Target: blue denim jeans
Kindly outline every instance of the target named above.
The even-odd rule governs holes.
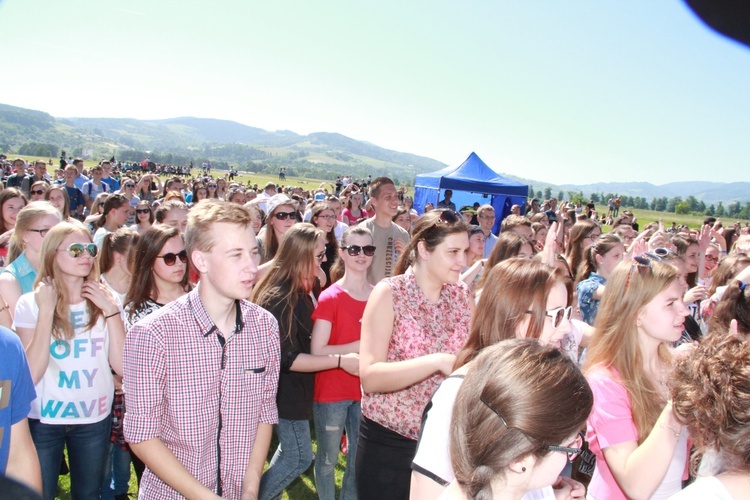
[[[355,463],[361,407],[359,401],[348,400],[338,402],[313,404],[314,419],[317,442],[317,449],[314,468],[316,489],[321,500],[335,500],[335,492],[334,469],[338,460],[342,435],[345,428],[347,437],[347,456],[346,467],[339,498],[341,500],[357,500],[356,489]]]
[[[42,473],[43,495],[44,500],[55,500],[61,461],[64,449],[67,445],[71,484],[71,495],[74,500],[90,500],[99,498],[110,430],[110,418],[108,417],[99,422],[90,424],[68,425],[59,425],[43,424],[39,420],[29,419],[31,435],[38,453]]]
[[[115,496],[128,493],[130,476],[131,471],[130,467],[131,461],[129,450],[124,450],[110,441],[108,442],[107,462],[105,463],[104,474],[101,488],[101,500],[114,500]]]
[[[279,445],[270,462],[269,469],[262,475],[259,490],[259,500],[271,500],[280,499],[284,489],[309,468],[313,459],[311,440],[310,425],[308,420],[293,420],[279,419],[276,429]]]

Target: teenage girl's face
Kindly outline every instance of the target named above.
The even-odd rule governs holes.
[[[113,209],[109,212],[107,217],[111,220],[119,227],[123,226],[127,221],[130,215],[130,207],[128,203],[124,203],[123,205],[118,208]]]
[[[544,245],[547,236],[548,230],[545,228],[543,228],[538,230],[535,234],[534,240],[538,243],[542,245]]]
[[[14,228],[15,226],[18,213],[25,205],[24,200],[19,197],[7,199],[2,206],[3,220],[6,230]]]
[[[533,462],[527,466],[528,470],[528,482],[525,489],[530,490],[538,490],[550,486],[556,482],[561,472],[568,462],[567,455],[565,452],[553,451],[549,451],[546,455],[540,458],[529,458]],[[580,443],[578,434],[571,437],[556,445],[571,448],[576,448]]]
[[[28,231],[24,234],[23,239],[27,247],[37,252],[39,252],[42,246],[43,238],[38,230],[48,230],[60,222],[60,217],[53,215],[45,215],[37,218],[29,227],[35,231]]]
[[[355,271],[364,272],[368,269],[372,262],[374,256],[366,256],[362,250],[355,256],[350,256],[347,250],[339,249],[339,255],[343,262],[347,271],[351,270]],[[361,247],[368,246],[373,244],[371,236],[354,234],[347,237],[346,246],[357,246]]]
[[[65,202],[64,195],[60,190],[55,189],[50,191],[49,197],[48,201],[56,208],[62,213],[64,209]]]
[[[200,188],[196,190],[196,201],[205,199],[208,197],[208,193],[207,188]]]
[[[597,266],[597,273],[606,279],[610,277],[612,272],[619,263],[622,262],[624,254],[624,246],[620,244],[616,245],[606,253],[600,256],[596,256]]]
[[[167,213],[162,224],[177,228],[181,233],[185,233],[187,222],[187,210],[177,208],[173,208]]]
[[[411,221],[410,217],[408,213],[404,213],[399,215],[394,222],[399,226],[408,232],[412,231],[411,230]]]
[[[705,253],[704,260],[704,269],[708,274],[714,271],[718,265],[719,257],[719,250],[713,246],[709,246]]]
[[[700,255],[700,247],[696,244],[690,244],[684,256],[685,261],[687,266],[688,273],[692,273],[697,272],[699,263]]]
[[[251,221],[251,226],[253,230],[255,235],[257,236],[262,226],[262,220],[260,214],[259,214],[254,210],[251,212],[253,213]]]
[[[31,190],[30,191],[30,195],[31,201],[39,201],[44,200],[45,192],[45,190],[43,186],[38,185],[36,186],[32,186]]]
[[[485,239],[486,239],[483,233],[478,232],[470,236],[469,241],[469,250],[473,255],[477,255],[482,256],[484,251]]]
[[[552,344],[559,348],[565,335],[570,332],[572,327],[569,320],[564,318],[556,330],[554,327],[554,319],[548,315],[545,315],[543,327],[539,337],[539,341],[541,345]],[[550,311],[562,307],[567,307],[568,296],[566,287],[563,283],[557,282],[551,289],[546,301],[545,310]]]
[[[161,280],[168,283],[176,284],[181,283],[187,270],[187,264],[182,262],[178,257],[173,266],[166,265],[163,258],[157,257],[153,265],[154,274]],[[158,255],[162,256],[169,253],[177,254],[185,249],[184,243],[181,237],[176,236],[169,239],[162,248]]]
[[[592,245],[601,234],[601,230],[597,227],[595,227],[585,236],[581,242],[581,248],[584,249]]]
[[[145,222],[149,220],[150,218],[150,214],[149,212],[145,212],[141,213],[136,212],[136,216],[138,221],[141,222]],[[139,204],[136,208],[136,210],[142,210],[149,209],[149,206],[145,204]]]
[[[314,217],[314,225],[319,228],[323,230],[325,233],[329,233],[335,225],[335,212],[331,209],[324,210]]]
[[[360,208],[363,201],[363,199],[362,195],[358,194],[354,194],[351,196],[352,206],[355,208]]]
[[[683,290],[678,280],[674,280],[667,288],[658,294],[645,306],[641,310],[638,315],[638,331],[644,340],[654,340],[668,342],[678,341],[684,329],[684,319],[690,313],[683,301]]]
[[[71,244],[78,243],[85,245],[91,244],[91,238],[80,232],[76,231],[65,238],[58,248],[55,256],[57,264],[61,273],[65,275],[81,278],[87,277],[91,271],[92,266],[94,262],[94,258],[85,249],[79,257],[75,258],[69,254],[68,249]]]
[[[275,217],[275,213],[290,213],[295,211],[295,208],[291,205],[282,205],[277,207],[269,217],[267,223],[271,225],[278,239],[280,239],[296,222],[295,216],[291,216],[284,220],[280,220]]]
[[[329,206],[333,209],[336,219],[336,220],[340,220],[342,211],[342,204],[339,202],[330,201],[332,202],[329,202]]]
[[[533,258],[534,254],[532,247],[528,244],[523,244],[520,249],[519,252],[516,257],[517,257],[530,260]]]
[[[426,263],[429,273],[433,275],[437,281],[444,283],[454,283],[458,281],[461,271],[466,265],[467,260],[466,256],[469,245],[468,233],[464,233],[449,234],[439,245],[438,244],[428,256]]]

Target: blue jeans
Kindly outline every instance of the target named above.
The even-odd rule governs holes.
[[[64,449],[67,445],[71,484],[71,495],[74,500],[99,499],[102,478],[110,432],[110,418],[108,417],[99,422],[90,424],[64,425],[43,424],[39,420],[29,419],[30,432],[38,454],[41,468],[43,488],[43,499],[52,500],[56,497],[59,471]]]
[[[356,500],[355,458],[357,451],[357,445],[361,407],[359,401],[347,400],[338,402],[313,404],[314,419],[317,442],[317,449],[314,468],[316,489],[321,500],[335,500],[335,492],[334,469],[338,460],[342,435],[345,428],[347,437],[347,460],[339,500]]]
[[[309,468],[313,458],[309,420],[292,420],[280,419],[275,429],[280,444],[271,460],[269,469],[262,475],[259,490],[259,500],[271,500],[280,499],[284,489]]]
[[[107,460],[105,464],[104,473],[101,489],[101,500],[113,500],[116,495],[127,494],[129,490],[130,470],[131,459],[129,450],[124,450],[110,441],[108,442]]]

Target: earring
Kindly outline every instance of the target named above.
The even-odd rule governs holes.
[[[522,472],[526,472],[526,467],[522,467]]]

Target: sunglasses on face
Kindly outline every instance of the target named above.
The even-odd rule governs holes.
[[[347,246],[340,247],[347,251],[350,256],[359,256],[360,252],[364,252],[364,255],[370,257],[374,255],[376,247],[372,245],[361,246],[355,245],[351,245]]]
[[[135,186],[135,184],[131,184],[129,183],[124,185],[125,188],[134,188]]]
[[[98,250],[97,246],[93,243],[84,244],[78,243],[72,243],[66,250],[71,257],[76,258],[81,257],[84,253],[88,253],[91,258],[96,257]]]
[[[553,309],[545,311],[545,315],[552,318],[553,326],[554,329],[558,329],[561,325],[564,319],[569,321],[571,317],[572,313],[572,305],[567,307],[560,307]]]
[[[146,208],[147,209],[136,209],[136,213],[139,214],[145,214],[150,213],[150,209]]]
[[[278,220],[283,221],[288,219],[289,218],[296,218],[296,212],[279,212],[274,214],[274,217]]]
[[[208,184],[207,187],[210,188],[215,188],[218,186],[215,184]]]
[[[318,215],[317,218],[323,218],[321,219],[331,220],[335,218],[335,216],[331,215]]]
[[[38,195],[40,196],[45,194],[45,191],[43,190],[32,190],[29,192],[33,195]]]
[[[163,255],[157,256],[157,258],[162,258],[167,266],[174,266],[178,258],[182,264],[187,263],[188,257],[186,251],[187,250],[183,250],[177,254],[173,253],[167,253]]]

